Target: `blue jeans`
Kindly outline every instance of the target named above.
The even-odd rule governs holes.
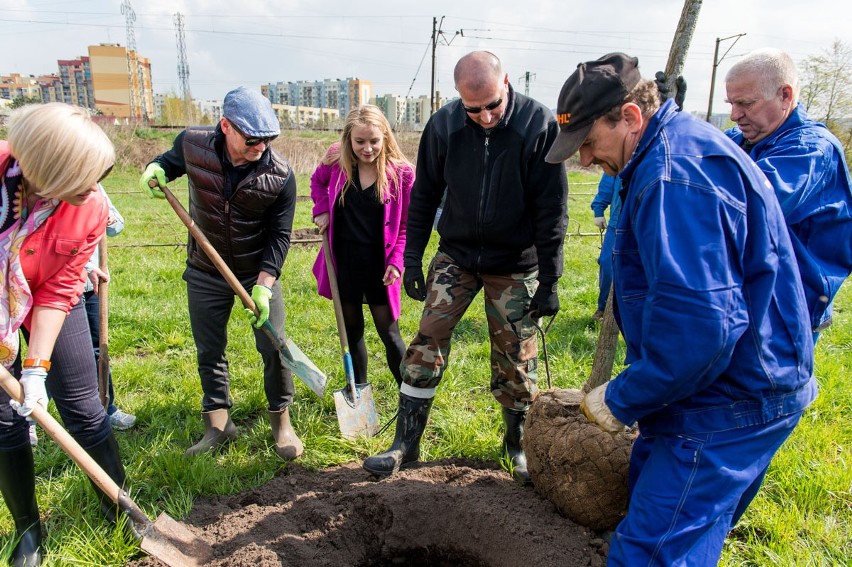
[[[85,308],[88,321],[96,365],[99,363],[100,349],[100,328],[99,305],[99,296],[92,291],[88,291],[83,293],[83,299],[85,302]],[[118,410],[114,402],[114,392],[111,368],[108,375],[108,400],[107,415],[112,415]]]
[[[52,366],[46,380],[46,385],[66,429],[85,450],[102,443],[111,434],[111,428],[98,394],[97,368],[91,349],[91,339],[84,305],[81,300],[71,309],[59,333],[51,357]],[[10,407],[8,394],[0,388],[0,450],[7,451],[17,449],[29,443],[28,422]],[[10,371],[19,379],[21,374],[21,361],[20,355]],[[23,334],[28,340],[28,332]]]
[[[608,296],[612,284],[613,276],[612,257],[615,238],[615,227],[607,227],[602,242],[600,254],[598,259],[599,267],[599,293],[597,303],[597,308],[600,312],[605,310]]]
[[[630,461],[630,501],[627,515],[617,527],[611,541],[608,566],[701,566],[717,564],[727,533],[757,493],[772,458],[800,420],[801,411],[766,424],[715,432],[648,436],[641,433],[634,444]]]

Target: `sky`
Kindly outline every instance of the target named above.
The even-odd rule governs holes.
[[[432,18],[436,18],[441,32],[435,51],[435,84],[442,97],[455,97],[451,73],[456,61],[467,52],[483,48],[499,55],[514,87],[553,108],[562,85],[580,62],[593,60],[611,51],[622,51],[639,58],[640,70],[647,79],[665,67],[684,4],[683,0],[598,0],[585,2],[546,0],[434,0],[416,3],[399,0],[348,2],[337,0],[35,0],[0,0],[0,75],[57,73],[57,59],[71,59],[87,54],[87,46],[100,43],[129,44],[123,7],[129,4],[135,16],[134,33],[138,53],[151,60],[154,93],[179,93],[175,13],[183,15],[190,90],[195,99],[221,99],[227,91],[241,84],[259,89],[261,84],[290,81],[357,78],[372,81],[374,95],[428,96],[432,79]],[[784,49],[798,62],[827,50],[836,39],[852,47],[852,8],[846,0],[703,0],[683,71],[688,85],[685,110],[707,113],[717,38],[721,38],[713,101],[713,113],[726,112],[724,73],[745,53],[764,46]]]

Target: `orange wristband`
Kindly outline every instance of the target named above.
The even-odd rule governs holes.
[[[31,368],[38,367],[42,368],[46,371],[50,371],[51,364],[50,360],[43,359],[37,358],[26,358],[23,363],[23,368]]]

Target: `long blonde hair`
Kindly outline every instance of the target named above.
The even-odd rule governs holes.
[[[63,103],[49,103],[24,106],[13,113],[8,133],[8,140],[11,152],[19,161],[25,179],[33,185],[39,195],[46,198],[62,198],[71,196],[97,183],[107,169],[114,164],[115,156],[113,145],[101,128],[95,123],[85,109]]]
[[[381,131],[383,139],[382,150],[376,160],[378,197],[383,201],[394,196],[399,186],[399,164],[410,164],[398,145],[389,123],[379,108],[373,105],[363,105],[351,111],[347,116],[340,143],[332,146],[323,159],[323,163],[327,165],[338,163],[346,181],[340,195],[343,200],[346,191],[352,184],[351,176],[358,160],[352,148],[352,130],[357,126],[365,126],[376,127]],[[392,168],[389,181],[388,177],[388,167]]]

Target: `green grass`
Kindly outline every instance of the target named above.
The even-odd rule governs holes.
[[[266,415],[261,362],[242,309],[236,306],[230,325],[228,354],[232,379],[233,417],[241,432],[237,441],[220,453],[184,460],[183,451],[203,434],[200,413],[201,394],[181,275],[184,267],[186,231],[166,202],[149,198],[135,189],[139,171],[119,171],[106,180],[106,187],[126,221],[125,233],[108,241],[111,276],[109,348],[119,406],[139,417],[135,429],[117,433],[134,500],[152,517],[163,511],[178,519],[186,516],[197,496],[236,493],[263,484],[287,466],[275,456]],[[850,446],[852,442],[850,371],[852,367],[852,333],[849,321],[852,298],[847,284],[836,301],[836,324],[823,335],[816,351],[821,394],[772,465],[764,488],[726,544],[721,565],[849,565],[852,513]],[[425,460],[457,456],[499,461],[502,423],[499,410],[488,390],[489,365],[486,323],[482,302],[477,300],[457,329],[449,368],[440,387],[422,445]],[[125,533],[102,522],[87,479],[44,434],[36,452],[38,498],[47,534],[48,565],[121,565],[134,557],[139,548]],[[569,233],[565,246],[565,274],[560,284],[561,311],[547,338],[553,387],[577,387],[589,376],[598,333],[590,317],[596,307],[598,236],[576,236],[577,232],[596,233],[589,205],[598,175],[572,172]],[[329,390],[342,387],[344,381],[331,302],[317,296],[311,270],[318,246],[293,247],[287,259],[282,279],[288,313],[287,332],[329,377]],[[318,469],[358,459],[385,449],[393,436],[393,427],[378,438],[349,442],[341,440],[330,393],[320,400],[298,380],[296,400],[292,407],[292,420],[307,448],[301,464]],[[383,422],[393,415],[397,400],[393,378],[385,367],[383,349],[368,316],[367,345],[377,407]],[[400,327],[406,341],[415,334],[421,306],[404,297]],[[0,505],[0,557],[11,550],[12,522],[5,507]],[[299,202],[294,228],[311,228],[309,200]],[[299,195],[308,195],[308,177],[299,175]],[[186,202],[185,181],[172,185],[179,198]],[[622,344],[615,362],[623,360]],[[544,371],[539,380],[546,387]]]

